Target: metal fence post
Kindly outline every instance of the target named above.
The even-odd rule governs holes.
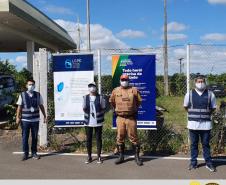
[[[186,54],[187,60],[186,58],[187,68],[187,94],[189,92],[190,88],[190,44],[187,44],[186,50]]]
[[[101,86],[101,49],[99,49],[97,50],[98,56],[97,60],[98,66],[97,64],[98,68],[98,93],[101,94],[102,93]]]
[[[190,89],[190,44],[187,44],[186,49],[186,53],[187,61],[186,59],[187,65],[187,93],[189,93]],[[189,131],[188,129],[187,134],[188,148],[190,152],[190,142]],[[187,118],[187,123],[188,121],[188,116]]]

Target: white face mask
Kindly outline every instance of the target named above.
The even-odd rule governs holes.
[[[129,82],[127,81],[120,81],[120,85],[123,87],[125,87],[125,88],[129,86]]]
[[[27,88],[29,92],[33,92],[35,88],[35,85],[28,85]]]
[[[206,88],[206,84],[204,83],[196,83],[195,85],[197,89],[201,91],[205,89]]]
[[[88,90],[89,88],[89,92],[94,93],[95,93],[97,89],[95,88],[97,87],[89,87]]]

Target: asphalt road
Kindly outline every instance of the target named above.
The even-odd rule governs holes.
[[[97,164],[95,160],[90,164],[85,164],[84,162],[86,158],[85,156],[69,156],[49,155],[45,155],[39,160],[30,159],[26,161],[21,161],[22,155],[16,155],[12,152],[20,151],[20,147],[15,144],[4,143],[4,141],[0,141],[0,179],[226,179],[226,162],[217,162],[217,172],[213,173],[209,172],[205,167],[202,160],[200,162],[200,166],[197,170],[189,171],[187,170],[188,160],[157,159],[144,159],[144,165],[140,167],[136,165],[133,159],[129,159],[123,164],[116,166],[114,163],[114,157],[105,157],[103,164]],[[187,155],[182,157],[188,157]]]

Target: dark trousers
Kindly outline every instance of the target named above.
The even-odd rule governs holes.
[[[102,126],[94,127],[89,127],[87,126],[85,127],[87,140],[86,144],[88,156],[91,157],[92,151],[92,144],[93,130],[95,130],[96,141],[97,147],[97,155],[99,158],[101,154],[102,144]]]
[[[203,149],[203,156],[205,160],[206,164],[212,164],[212,162],[210,150],[210,144],[209,146],[210,138],[210,130],[189,130],[191,145],[191,164],[193,165],[197,165],[198,150],[199,136],[201,139],[201,141]]]
[[[32,154],[36,154],[37,152],[37,146],[38,134],[39,126],[39,122],[23,122],[23,120],[21,124],[22,132],[22,140],[23,150],[24,154],[28,156],[29,152],[29,145],[28,143],[30,132],[31,131],[32,140],[31,149]]]

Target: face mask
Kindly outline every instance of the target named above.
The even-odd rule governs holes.
[[[33,85],[28,85],[27,88],[29,92],[33,92],[35,88],[35,86]]]
[[[206,84],[204,83],[196,83],[195,85],[197,89],[201,91],[205,89],[206,88]]]
[[[129,82],[127,81],[120,81],[121,86],[124,87],[128,87],[129,86]]]
[[[97,89],[95,88],[97,87],[89,87],[89,92],[94,93],[95,93]]]

